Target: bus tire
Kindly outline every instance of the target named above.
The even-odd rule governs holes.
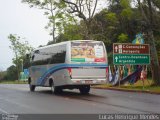
[[[81,86],[79,89],[80,93],[83,94],[89,94],[90,89],[90,85],[84,85],[86,86]]]
[[[31,92],[34,92],[35,90],[36,85],[35,87],[35,85],[31,85],[31,78],[29,76],[28,81],[29,87]]]
[[[61,93],[62,91],[62,89],[60,87],[56,86],[55,87],[53,82],[52,81],[51,89],[52,93],[57,94]]]
[[[29,84],[30,90],[32,92],[36,91],[35,90],[35,87],[37,86]]]

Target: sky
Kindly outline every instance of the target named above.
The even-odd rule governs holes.
[[[35,48],[39,46],[40,45],[45,45],[49,42],[48,41],[52,39],[50,35],[49,37],[49,32],[44,28],[47,24],[48,20],[44,14],[43,15],[44,11],[36,8],[30,8],[28,4],[21,3],[21,0],[0,0],[0,57],[0,71],[4,71],[5,70],[10,66],[12,65],[12,59],[14,56],[13,51],[9,48],[10,44],[10,42],[8,38],[9,34],[16,34],[22,38],[25,38],[25,41],[28,41],[31,46]],[[100,7],[96,10],[102,9],[102,4],[104,7],[104,1],[101,0]],[[107,4],[106,1],[105,4]]]
[[[9,34],[16,34],[21,37],[26,39],[24,40],[27,41],[28,41],[30,45],[34,47],[35,48],[39,46],[40,45],[46,45],[49,40],[51,40],[51,37],[49,36],[49,32],[44,28],[48,21],[46,17],[46,16],[43,15],[43,10],[41,10],[34,8],[30,8],[28,4],[21,3],[21,0],[0,0],[1,4],[0,5],[0,57],[0,71],[2,70],[6,70],[8,67],[12,65],[12,59],[14,56],[13,51],[9,48],[10,44],[10,42],[8,38]]]

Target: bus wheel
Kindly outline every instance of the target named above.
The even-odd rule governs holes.
[[[52,93],[57,94],[61,93],[62,91],[62,89],[60,87],[56,86],[54,86],[54,83],[52,83],[51,88]]]
[[[79,89],[80,93],[83,94],[88,94],[90,90],[90,85],[84,85],[86,86],[81,86]]]
[[[36,91],[35,90],[35,85],[33,85],[29,84],[30,90],[32,92]]]

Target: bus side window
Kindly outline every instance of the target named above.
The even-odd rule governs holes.
[[[66,62],[65,61],[66,51],[62,51],[59,53],[57,53],[53,55],[52,56],[50,61],[49,64],[62,63]]]

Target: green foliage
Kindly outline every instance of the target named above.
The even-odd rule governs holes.
[[[153,44],[156,43],[157,48],[159,48],[160,40],[160,22],[159,24],[160,18],[160,0],[109,0],[110,5],[106,8],[95,14],[93,10],[89,9],[95,7],[93,6],[97,4],[85,4],[88,3],[95,3],[97,0],[90,0],[92,1],[84,0],[59,0],[61,1],[55,0],[21,0],[26,2],[30,5],[35,6],[45,10],[45,14],[49,20],[49,24],[45,27],[52,30],[50,35],[54,35],[54,29],[57,33],[56,41],[59,42],[69,40],[84,39],[88,39],[100,40],[104,42],[108,51],[110,60],[112,55],[112,43],[121,42],[131,42],[134,38],[138,32],[147,34],[145,40],[147,43],[151,41]],[[152,31],[156,41],[154,42],[153,36],[148,37],[147,33],[149,29],[150,29],[152,34]],[[47,11],[46,6],[50,6],[51,4],[53,9],[49,8]],[[149,6],[148,2],[151,2],[151,9]],[[54,41],[50,41],[48,44],[54,43]],[[146,40],[146,39],[151,38],[151,40]],[[139,5],[138,1],[141,3]],[[96,11],[96,6],[95,9]],[[92,12],[93,11],[93,15]]]
[[[17,54],[17,57],[20,56],[23,58],[26,54],[26,53],[31,51],[33,48],[29,45],[28,41],[20,42],[21,39],[25,39],[24,38],[20,38],[22,37],[15,35],[17,34],[10,34],[8,37],[9,41],[10,39],[11,44],[10,48],[12,49],[16,56]]]
[[[6,75],[6,71],[0,71],[0,81],[4,80]]]
[[[23,81],[13,80],[6,80],[8,81],[5,80],[1,82],[0,83],[1,84],[28,84],[28,82],[27,81]]]
[[[132,10],[129,8],[125,8],[127,9],[123,9],[121,13],[121,16],[125,18],[131,19],[131,18],[133,14]]]
[[[64,36],[66,39],[71,40],[75,40],[82,39],[82,37],[79,33],[79,29],[80,31],[79,26],[71,24],[67,24],[66,26],[65,24],[64,30],[64,34],[65,32]]]
[[[153,4],[158,8],[160,9],[160,0],[152,0]]]
[[[19,41],[21,40],[21,37],[16,35],[10,34],[8,37],[9,41],[10,39],[11,44],[10,48],[13,50],[14,54],[14,58],[12,60],[14,65],[16,66],[17,70],[17,79],[19,76],[19,72],[22,71],[22,63],[23,65],[25,68],[26,67],[28,66],[24,66],[25,65],[27,64],[25,63],[29,61],[26,59],[26,54],[31,52],[33,49],[29,44],[27,41],[23,42]]]
[[[108,52],[107,56],[108,54],[108,63],[111,67],[113,64],[113,53],[112,52]]]
[[[13,65],[11,66],[8,68],[7,69],[6,73],[7,71],[7,73],[4,78],[4,80],[18,80],[17,71],[16,66]]]
[[[120,5],[124,8],[130,8],[130,6],[131,0],[120,0]]]
[[[106,14],[106,18],[109,22],[116,23],[117,21],[116,13],[110,12]]]
[[[52,36],[52,41],[53,39],[54,43],[56,42],[55,39],[55,35],[56,31],[55,30],[59,28],[59,26],[56,28],[57,23],[55,22],[59,22],[59,19],[63,19],[63,15],[61,14],[65,11],[62,11],[63,7],[64,9],[66,5],[62,2],[61,2],[58,0],[22,0],[22,3],[26,3],[29,4],[30,7],[36,7],[36,8],[44,10],[44,15],[46,15],[48,19],[49,22],[48,23],[45,27],[45,29],[49,29],[49,31],[50,33],[48,34]]]
[[[118,37],[118,42],[121,43],[127,42],[128,38],[128,35],[123,33],[121,33]]]

